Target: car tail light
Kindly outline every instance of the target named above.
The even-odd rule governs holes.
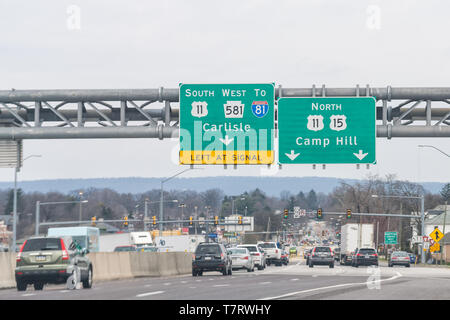
[[[378,257],[378,255],[376,254],[374,254],[371,256]]]
[[[362,255],[358,253],[358,254],[355,255],[357,256],[362,256]]]
[[[224,254],[222,252],[220,256],[221,258],[222,260],[224,258]]]
[[[260,256],[260,254],[258,253],[253,254],[256,256]]]
[[[249,258],[250,257],[246,256],[242,259],[248,260]]]
[[[278,253],[278,250],[276,250],[275,253]]]
[[[68,252],[65,247],[65,245],[63,239],[60,239],[61,241],[62,254],[62,258],[63,262],[65,260],[69,260],[69,256]]]
[[[26,239],[25,241],[20,248],[19,252],[16,258],[16,262],[20,262],[21,260],[21,254],[25,245],[27,241]]]
[[[192,260],[195,260],[196,258],[195,254],[192,254]]]

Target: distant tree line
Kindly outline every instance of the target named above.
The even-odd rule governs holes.
[[[255,231],[273,231],[282,229],[282,213],[285,208],[292,212],[296,206],[311,211],[322,208],[324,212],[324,220],[331,221],[331,216],[326,216],[326,211],[345,212],[346,208],[356,212],[362,212],[406,214],[413,212],[420,212],[420,202],[414,199],[386,198],[381,197],[375,198],[371,195],[389,195],[418,196],[425,193],[425,211],[450,200],[450,183],[446,184],[439,194],[428,193],[420,184],[397,180],[392,174],[382,178],[378,176],[371,176],[364,181],[351,184],[343,182],[329,194],[317,193],[312,189],[306,193],[294,190],[282,190],[279,196],[269,196],[257,188],[239,195],[227,195],[219,188],[199,192],[192,190],[173,190],[164,192],[164,219],[186,219],[190,216],[205,217],[226,217],[233,213],[241,215],[254,216]],[[139,194],[119,193],[111,189],[91,189],[85,190],[74,190],[67,194],[56,192],[43,193],[18,191],[18,211],[19,215],[18,238],[34,234],[36,202],[80,201],[80,191],[84,192],[81,199],[89,201],[82,204],[82,220],[90,220],[93,216],[107,220],[127,217],[142,219],[144,215],[145,203],[147,199],[149,217],[154,215],[159,219],[160,190],[152,190]],[[40,207],[40,222],[69,221],[78,221],[80,212],[80,203],[44,205]],[[410,220],[394,218],[368,217],[353,217],[350,222],[377,223],[380,229],[379,234],[381,238],[385,231],[400,230],[401,241],[405,243],[411,236]],[[13,214],[13,190],[0,190],[0,213]],[[420,218],[414,222],[420,225]],[[305,190],[304,185],[298,188]],[[298,220],[302,223],[304,218]]]

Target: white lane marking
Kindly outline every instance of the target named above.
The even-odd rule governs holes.
[[[149,284],[145,285],[145,287],[150,287],[151,285],[152,284]]]
[[[262,282],[259,284],[269,284],[273,282],[271,282]]]
[[[181,281],[181,283],[185,284],[186,283],[188,282],[186,281]]]
[[[31,294],[25,294],[21,295],[24,297],[37,295],[35,294],[29,293]]]
[[[59,291],[62,293],[71,292],[69,290],[63,290]]]
[[[300,279],[296,278],[295,279],[291,279],[291,281],[298,281]]]
[[[197,282],[201,282],[203,280],[194,280]]]
[[[225,287],[230,285],[228,284],[224,284],[220,285],[215,285],[212,287]]]
[[[318,277],[318,275],[316,274],[314,275],[311,276],[313,277]]]
[[[136,297],[143,297],[153,295],[160,294],[164,292],[165,291],[154,291],[156,292],[152,292],[144,293],[136,295]]]
[[[169,285],[172,283],[164,283],[164,285],[168,286]]]
[[[278,296],[259,299],[257,300],[270,300],[282,298],[291,296],[299,294],[312,292],[327,289],[352,286],[361,285],[366,285],[367,283],[368,282],[364,282],[362,283],[352,283],[342,284],[331,286],[316,288],[299,291],[286,294]],[[373,282],[378,282],[391,281],[403,276],[399,272],[395,272],[398,274],[390,278],[376,281]]]

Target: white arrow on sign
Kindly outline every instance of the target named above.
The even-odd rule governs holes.
[[[225,139],[220,138],[219,140],[225,144],[226,145],[227,145],[233,141],[234,139],[235,138],[229,139],[228,134],[227,136],[226,134]]]
[[[294,160],[301,154],[299,153],[294,153],[294,149],[293,151],[292,149],[290,153],[285,153],[285,155],[293,161]]]
[[[359,153],[352,153],[360,160],[361,160],[367,156],[369,154],[367,153],[362,153],[362,150],[359,150]]]

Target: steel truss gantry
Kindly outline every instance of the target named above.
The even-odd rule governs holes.
[[[0,139],[11,140],[34,139],[156,138],[162,139],[179,136],[179,88],[161,88],[155,89],[122,89],[36,90],[0,90]],[[276,97],[348,97],[371,96],[377,99],[377,137],[391,138],[396,137],[450,137],[450,87],[402,87],[396,88],[389,86],[382,88],[361,87],[345,88],[330,88],[313,86],[309,88],[284,88],[280,84],[276,88]]]

